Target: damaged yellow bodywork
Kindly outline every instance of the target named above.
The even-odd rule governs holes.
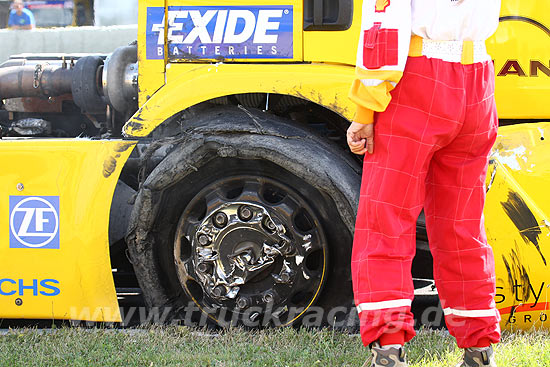
[[[485,211],[485,224],[488,240],[494,249],[497,280],[497,295],[495,300],[502,317],[502,327],[508,329],[550,326],[550,270],[548,266],[550,259],[550,223],[548,215],[550,211],[550,197],[545,189],[550,186],[550,151],[547,136],[550,140],[550,122],[501,127],[493,152],[487,178],[487,193]]]
[[[114,140],[31,140],[0,140],[0,163],[3,173],[0,185],[4,194],[0,199],[0,262],[0,318],[22,318],[69,319],[114,322],[121,320],[110,266],[108,233],[110,208],[116,182],[136,142]],[[148,15],[151,8],[168,10],[172,6],[203,5],[203,0],[141,0],[139,4],[138,46],[139,76],[138,110],[127,122],[123,130],[126,137],[147,137],[155,128],[187,108],[220,97],[244,93],[259,93],[289,95],[313,102],[351,121],[356,108],[346,96],[354,76],[362,2],[354,1],[353,22],[349,28],[337,31],[304,30],[304,2],[300,0],[218,0],[216,6],[293,5],[293,58],[264,60],[251,59],[227,60],[170,58],[152,59],[147,57]],[[546,216],[550,211],[550,197],[545,190],[550,184],[550,153],[547,145],[550,138],[550,121],[501,127],[488,172],[485,220],[488,239],[494,250],[497,279],[497,295],[495,300],[502,316],[502,328],[548,327],[550,279],[550,223]],[[549,118],[547,98],[550,88],[550,2],[507,0],[502,5],[501,25],[495,35],[486,43],[495,61],[497,105],[501,119],[536,120]],[[42,247],[22,248],[32,225],[50,225],[56,212],[58,216],[57,236]],[[167,55],[170,18],[165,16],[160,43]],[[34,200],[35,206],[24,206]]]
[[[241,93],[275,93],[295,96],[312,101],[336,112],[352,121],[355,112],[353,104],[347,97],[348,91],[354,76],[354,69],[343,65],[320,64],[303,66],[298,64],[289,64],[279,65],[275,64],[263,65],[233,64],[170,64],[166,74],[167,84],[142,106],[138,112],[125,124],[124,134],[134,137],[144,137],[170,117],[189,107],[214,98]],[[182,95],[181,91],[193,91],[193,93]],[[215,83],[215,88],[208,87]]]
[[[2,171],[0,206],[0,257],[2,265],[0,272],[0,312],[2,318],[51,319],[67,319],[112,322],[117,322],[121,320],[110,264],[108,230],[110,209],[114,190],[123,166],[134,147],[136,142],[122,141],[37,139],[19,140],[4,140],[0,141],[0,164]],[[38,225],[43,230],[50,227],[50,238],[38,233]]]
[[[215,6],[270,6],[279,5],[292,6],[293,12],[292,59],[225,59],[169,58],[165,55],[163,60],[147,58],[146,47],[138,48],[139,68],[139,93],[140,109],[132,116],[123,129],[125,135],[131,137],[144,137],[169,118],[189,107],[214,98],[243,93],[269,93],[295,96],[318,104],[350,120],[354,119],[355,107],[347,96],[353,78],[360,25],[362,2],[354,1],[353,20],[349,29],[338,31],[304,30],[304,2],[300,0],[219,0]],[[205,5],[203,1],[195,0],[149,0],[140,2],[138,44],[145,45],[147,34],[147,13],[150,8],[164,6],[168,12],[169,7]],[[165,31],[165,50],[169,45],[167,32]]]

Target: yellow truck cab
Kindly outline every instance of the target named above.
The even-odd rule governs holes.
[[[17,55],[0,66],[0,124],[3,130],[0,159],[4,173],[0,208],[0,318],[44,318],[120,322],[119,300],[123,300],[134,272],[148,309],[161,311],[163,321],[207,319],[222,326],[232,322],[246,326],[303,324],[357,327],[351,284],[350,257],[361,174],[361,160],[346,149],[345,132],[356,110],[347,96],[354,73],[362,3],[356,0],[221,0],[209,2],[194,0],[140,0],[137,42],[107,55]],[[545,326],[548,315],[548,222],[545,216],[550,206],[544,187],[549,167],[545,139],[550,111],[545,101],[550,85],[550,6],[541,1],[503,0],[501,26],[488,43],[497,73],[497,102],[502,124],[487,180],[486,229],[497,259],[497,304],[505,327]],[[417,256],[412,270],[418,295],[435,296],[427,236],[422,215],[417,226]]]

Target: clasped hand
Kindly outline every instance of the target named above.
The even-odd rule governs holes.
[[[367,152],[372,155],[374,148],[374,124],[361,124],[353,121],[347,131],[347,142],[350,149],[352,153],[359,155],[363,155]]]

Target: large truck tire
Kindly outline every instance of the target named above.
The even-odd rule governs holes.
[[[353,231],[360,186],[360,167],[339,148],[311,131],[306,127],[297,126],[277,116],[244,107],[223,106],[202,110],[180,121],[181,134],[152,144],[167,151],[165,156],[144,179],[137,195],[127,237],[130,256],[147,305],[164,315],[163,321],[194,320],[189,311],[198,310],[197,316],[224,326],[229,323],[252,327],[261,326],[300,324],[307,326],[333,325],[339,328],[356,327],[355,323],[350,266]]]

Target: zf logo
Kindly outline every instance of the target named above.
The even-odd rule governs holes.
[[[9,224],[10,226],[10,248],[27,248],[60,249],[59,232],[59,196],[42,196],[38,197],[20,196],[10,196],[9,200],[10,216]]]

